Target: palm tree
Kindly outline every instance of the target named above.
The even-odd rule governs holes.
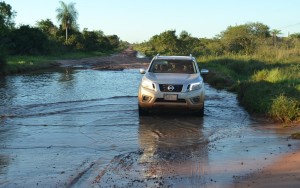
[[[68,29],[73,28],[71,27],[75,28],[76,26],[76,22],[78,13],[74,6],[75,6],[75,3],[71,2],[72,3],[67,4],[62,1],[60,1],[60,7],[56,9],[57,14],[58,12],[57,17],[56,15],[58,21],[62,23],[61,24],[66,31],[66,42],[68,39]]]
[[[275,46],[276,45],[277,35],[282,34],[281,31],[282,30],[274,29],[272,30],[271,30],[273,42],[273,46]]]

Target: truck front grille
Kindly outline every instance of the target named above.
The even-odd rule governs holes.
[[[165,84],[159,84],[160,91],[165,92],[181,92],[183,87],[183,85],[179,85]],[[173,91],[172,89],[173,87]]]

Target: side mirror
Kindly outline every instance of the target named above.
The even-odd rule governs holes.
[[[146,73],[145,69],[141,69],[138,71],[142,74],[145,74]]]
[[[209,70],[207,69],[201,69],[200,74],[203,75],[207,75],[209,72]]]

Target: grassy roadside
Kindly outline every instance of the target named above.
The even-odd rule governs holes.
[[[227,89],[237,93],[239,101],[246,109],[249,112],[253,114],[262,114],[273,119],[274,120],[285,123],[300,123],[300,58],[293,57],[288,59],[284,59],[258,58],[246,56],[227,56],[225,57],[206,57],[198,58],[198,62],[200,63],[200,67],[204,67],[210,69],[210,74],[206,77],[207,82],[217,88]]]
[[[55,60],[72,59],[78,59],[90,57],[93,57],[109,55],[118,51],[109,51],[107,52],[76,52],[61,54],[56,55],[36,56],[15,56],[7,57],[6,60],[6,64],[0,71],[0,76],[3,75],[7,75],[26,72],[51,68],[57,66],[57,63],[55,63]]]

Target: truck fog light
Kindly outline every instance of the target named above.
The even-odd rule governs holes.
[[[200,97],[195,97],[190,100],[194,103],[199,103],[200,101]]]
[[[142,97],[142,101],[144,102],[148,102],[152,99],[151,98],[150,96],[143,95]]]

